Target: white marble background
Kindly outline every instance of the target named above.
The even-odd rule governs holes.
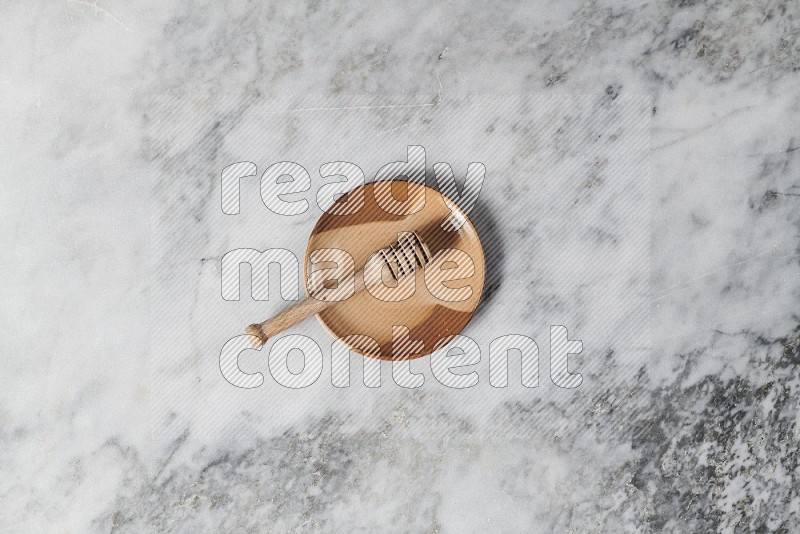
[[[290,101],[249,101],[232,121],[227,116],[217,119],[227,131],[224,141],[210,155],[198,139],[176,144],[174,131],[201,131],[210,118],[189,98],[167,102],[166,121],[154,117],[154,145],[162,147],[169,164],[158,176],[153,212],[151,311],[151,397],[156,447],[168,454],[180,439],[182,449],[208,445],[210,437],[222,433],[229,439],[242,433],[264,441],[291,426],[331,416],[363,430],[373,430],[391,412],[404,409],[427,430],[431,444],[453,430],[436,422],[441,414],[466,421],[473,433],[498,435],[563,434],[583,420],[563,414],[585,412],[602,391],[633,387],[638,370],[649,362],[649,133],[652,113],[649,98],[621,96],[613,100],[606,94],[595,96],[545,95],[452,97],[448,99],[387,97],[349,99],[300,96]],[[238,390],[221,378],[219,351],[250,322],[270,316],[286,306],[278,294],[277,272],[273,271],[270,301],[254,301],[249,297],[248,269],[244,269],[240,301],[224,301],[220,295],[221,256],[237,248],[285,248],[302,262],[308,236],[326,202],[318,170],[324,162],[339,159],[357,163],[371,179],[386,162],[405,160],[409,142],[425,148],[431,182],[433,161],[447,160],[462,179],[468,162],[482,161],[487,174],[471,216],[483,238],[489,275],[481,311],[463,333],[475,341],[482,354],[475,389],[449,391],[432,376],[430,357],[413,363],[410,369],[427,377],[417,393],[395,386],[390,365],[384,363],[382,390],[365,389],[358,357],[351,368],[351,388],[345,392],[331,386],[331,338],[315,320],[291,329],[291,333],[309,336],[323,349],[323,377],[303,391],[284,390],[270,374],[266,359],[273,347],[240,355],[244,371],[265,373],[267,382],[259,391]],[[307,211],[293,216],[279,215],[265,208],[259,194],[260,172],[240,183],[241,210],[236,216],[221,212],[220,168],[251,154],[263,173],[271,162],[286,159],[300,163],[312,173],[311,190],[291,196],[309,202]],[[492,341],[508,334],[527,335],[540,345],[540,390],[521,388],[519,362],[510,365],[511,387],[497,390],[489,385],[489,346]],[[550,325],[566,325],[572,339],[581,339],[585,350],[570,361],[570,369],[586,375],[580,391],[559,391],[550,377]],[[192,182],[205,184],[193,198],[187,195],[187,182],[176,177],[176,172],[203,177]],[[535,423],[520,425],[514,421],[520,404],[538,413]],[[412,397],[421,399],[413,408],[407,407]]]
[[[447,2],[375,6],[364,3],[150,2],[76,1],[3,3],[0,21],[0,158],[4,171],[0,233],[2,368],[0,375],[0,527],[7,532],[164,531],[610,531],[796,531],[800,526],[798,393],[800,357],[800,6],[795,2],[546,2],[455,5]],[[561,435],[539,431],[548,402],[509,404],[506,416],[527,435],[500,436],[432,404],[431,395],[411,392],[379,418],[357,425],[336,413],[304,418],[302,403],[289,422],[250,413],[253,433],[181,432],[170,449],[154,446],[151,332],[154,246],[150,237],[151,204],[168,173],[184,188],[188,213],[200,220],[220,162],[231,163],[232,125],[248,110],[247,103],[310,93],[332,98],[351,94],[429,96],[447,103],[448,95],[509,93],[598,95],[611,101],[643,94],[651,99],[651,270],[652,356],[626,388],[594,389],[585,409],[560,413],[584,429]],[[159,135],[164,101],[191,101],[209,118],[190,131]],[[187,169],[180,150],[206,155],[208,163]]]

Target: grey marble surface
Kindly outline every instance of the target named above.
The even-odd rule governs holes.
[[[0,523],[4,532],[168,531],[629,532],[793,532],[800,529],[798,379],[800,351],[800,5],[796,2],[659,2],[403,3],[121,2],[93,1],[4,3],[0,20],[1,158],[4,168],[0,237],[2,363],[0,382]],[[297,159],[310,169],[316,192],[319,164],[353,154],[369,177],[415,142],[429,149],[429,162],[448,160],[459,175],[474,150],[487,161],[486,185],[474,218],[498,256],[486,301],[466,332],[485,351],[493,337],[511,332],[531,335],[544,349],[548,325],[562,318],[586,350],[574,363],[585,382],[574,391],[555,388],[543,369],[540,388],[443,390],[430,377],[420,389],[317,386],[290,392],[270,383],[251,391],[234,390],[218,373],[221,344],[254,316],[280,309],[279,302],[223,302],[219,297],[219,257],[235,247],[284,247],[300,255],[319,210],[293,218],[270,218],[257,198],[257,180],[243,185],[242,215],[225,219],[219,208],[219,175],[224,165],[250,159],[262,172],[272,161]],[[647,174],[644,190],[625,189],[621,198],[650,199],[645,209],[598,226],[603,187],[633,177],[631,169]],[[575,221],[567,246],[593,230],[596,242],[570,270],[523,255],[524,248],[554,249],[568,221]],[[568,213],[538,176],[551,169],[556,178],[578,177],[586,209]],[[642,339],[623,336],[601,304],[611,295],[613,306],[651,324]],[[613,281],[633,284],[635,300],[623,300],[582,266],[594,256]],[[253,351],[240,362],[244,369],[265,371],[265,355]],[[327,334],[313,321],[298,330],[323,344]],[[616,134],[618,141],[588,147],[588,133]],[[332,137],[338,118],[330,107],[344,107],[345,134]],[[242,238],[265,226],[262,242]]]

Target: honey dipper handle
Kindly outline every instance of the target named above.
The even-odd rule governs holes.
[[[245,329],[245,333],[256,338],[251,343],[254,348],[260,348],[271,337],[301,322],[311,316],[317,314],[339,302],[334,300],[326,301],[309,297],[304,300],[295,304],[271,318],[259,323],[251,324]],[[364,281],[363,270],[354,275],[355,279],[355,293],[364,289]],[[346,283],[354,283],[350,278]]]

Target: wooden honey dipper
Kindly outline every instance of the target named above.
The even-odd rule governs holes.
[[[432,261],[431,251],[417,232],[409,232],[391,246],[379,250],[375,257],[380,269],[387,265],[391,277],[398,282],[403,278],[412,274]],[[269,338],[338,303],[338,300],[319,300],[312,295],[272,317],[260,323],[251,324],[245,329],[245,333],[252,336],[251,343],[255,348],[260,348]],[[347,283],[354,282],[355,287],[354,294],[365,289],[364,268],[347,279]]]

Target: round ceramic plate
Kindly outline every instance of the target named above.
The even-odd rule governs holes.
[[[469,277],[444,283],[445,287],[454,288],[469,287],[469,297],[456,303],[445,301],[434,296],[426,285],[423,268],[416,271],[414,293],[404,301],[389,302],[375,298],[370,291],[362,291],[318,314],[319,321],[335,338],[339,338],[352,350],[360,354],[385,359],[416,358],[429,354],[462,331],[473,315],[480,301],[485,275],[483,250],[476,230],[465,214],[451,202],[446,203],[441,193],[424,185],[395,180],[390,182],[368,183],[339,198],[319,219],[309,238],[304,261],[305,280],[313,269],[320,268],[309,260],[313,251],[332,248],[344,250],[353,257],[356,271],[360,271],[373,253],[396,242],[401,233],[416,231],[435,255],[445,249],[457,249],[467,254],[474,265],[474,270],[468,268]],[[454,231],[447,221],[456,219],[464,223]],[[455,268],[455,262],[441,268]]]

